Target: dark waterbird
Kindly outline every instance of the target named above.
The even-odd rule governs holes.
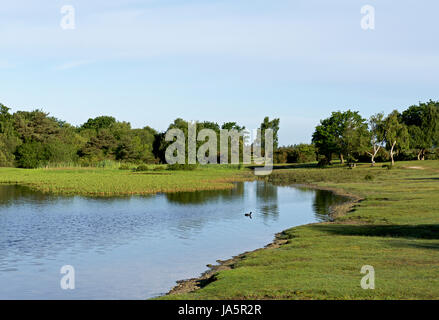
[[[245,216],[248,217],[252,218],[252,212],[248,212],[250,213],[245,213]]]

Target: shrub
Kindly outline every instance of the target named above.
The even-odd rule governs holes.
[[[119,169],[120,170],[130,170],[130,166],[126,164],[124,164],[120,166]]]
[[[43,166],[47,162],[45,156],[45,152],[43,144],[38,142],[27,142],[18,147],[16,153],[17,165],[22,168],[37,168]]]
[[[135,169],[136,172],[148,171],[150,170],[148,166],[146,165],[140,165],[136,168]]]
[[[367,181],[372,181],[374,178],[375,177],[369,174],[368,174],[363,178]]]
[[[316,160],[316,150],[314,145],[310,144],[300,144],[298,145],[283,147],[278,148],[274,153],[274,163],[304,163],[311,162]]]
[[[13,166],[15,157],[14,156],[13,154],[7,151],[5,146],[0,139],[0,167],[8,167]]]
[[[430,151],[426,153],[426,159],[429,160],[439,160],[439,148],[434,148],[436,149],[428,150]]]
[[[75,162],[78,160],[77,151],[74,145],[66,143],[59,141],[53,141],[45,143],[45,156],[49,163],[66,163]]]
[[[169,165],[167,166],[167,170],[194,170],[198,167],[197,166],[196,164],[180,164],[176,163],[176,164]]]

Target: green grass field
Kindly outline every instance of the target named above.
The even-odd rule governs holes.
[[[279,184],[310,183],[318,186],[334,188],[364,198],[350,212],[336,218],[335,222],[306,225],[286,230],[282,236],[288,242],[278,248],[269,248],[255,251],[236,261],[232,269],[220,271],[215,275],[215,281],[192,293],[166,296],[161,299],[439,299],[439,161],[399,162],[391,171],[378,165],[372,169],[368,164],[352,169],[337,167],[323,169],[298,167],[275,171],[267,180]],[[363,276],[360,272],[362,265],[372,265],[375,270],[375,290],[363,290],[359,282]]]
[[[157,171],[135,172],[127,170],[88,168],[32,169],[0,168],[0,183],[18,184],[27,186],[38,191],[69,195],[100,196],[109,196],[143,194],[152,194],[162,192],[192,191],[233,188],[232,182],[250,178],[248,171],[219,166],[215,167],[206,166],[193,171],[173,171],[163,170]]]

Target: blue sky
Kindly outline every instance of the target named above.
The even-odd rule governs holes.
[[[189,120],[236,121],[251,129],[256,128],[265,115],[281,118],[280,144],[309,142],[315,125],[332,111],[351,109],[358,110],[366,117],[381,111],[388,112],[430,99],[439,100],[439,29],[437,22],[438,1],[303,0],[250,1],[236,0],[124,0],[48,0],[30,1],[17,0],[0,4],[0,101],[15,111],[41,108],[52,115],[76,125],[84,122],[89,118],[105,114],[130,122],[133,127],[151,126],[163,131],[177,116]],[[61,15],[60,10],[63,5],[73,5],[76,12],[76,30],[63,30],[60,26]],[[375,30],[364,30],[359,26],[362,16],[360,10],[365,4],[376,7]]]

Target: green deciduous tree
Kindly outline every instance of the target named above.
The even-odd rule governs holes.
[[[16,148],[21,144],[21,141],[18,137],[14,129],[12,116],[9,112],[10,109],[0,103],[0,166],[13,166],[14,164]]]
[[[344,112],[333,112],[329,118],[322,120],[315,130],[312,140],[316,147],[318,154],[322,155],[326,157],[326,162],[329,164],[334,153],[338,154],[342,163],[344,163],[344,157],[348,157],[349,161],[354,158],[354,154],[364,152],[367,147],[369,134],[367,128],[366,120],[361,117],[357,111],[348,110]]]
[[[310,162],[316,160],[316,147],[312,144],[298,144],[298,145],[279,147],[274,153],[274,163],[303,163]]]
[[[90,139],[85,145],[79,152],[80,156],[87,157],[91,160],[96,161],[106,159],[114,159],[115,148],[117,147],[117,141],[108,129],[101,129],[97,135],[90,138]]]
[[[101,129],[107,129],[109,128],[116,123],[116,119],[114,117],[108,116],[99,116],[99,117],[87,119],[89,120],[81,126],[81,129],[93,129],[98,131]]]
[[[410,138],[410,147],[418,150],[417,151],[418,160],[424,160],[426,151],[439,142],[439,102],[435,102],[431,100],[429,102],[411,106],[401,114],[401,121],[408,127],[408,131]]]
[[[378,153],[383,146],[384,140],[384,134],[383,125],[384,113],[377,113],[379,114],[372,115],[369,120],[370,138],[370,144],[373,150],[365,152],[371,157],[371,163],[373,167],[375,163],[375,158]]]
[[[263,121],[260,126],[261,131],[261,135],[260,139],[257,140],[261,142],[261,145],[262,151],[265,147],[265,131],[270,128],[273,132],[273,150],[276,150],[278,147],[278,133],[280,126],[280,119],[276,118],[270,121],[269,117],[265,117]]]
[[[28,141],[18,147],[16,152],[17,158],[17,165],[22,168],[35,168],[40,167],[46,164],[47,162],[44,146],[42,142],[34,141]]]
[[[395,110],[391,113],[384,119],[383,124],[384,139],[386,143],[386,147],[389,152],[392,164],[394,164],[394,157],[396,150],[403,151],[409,148],[409,135],[408,130],[406,125],[400,121],[400,116],[399,111]]]

